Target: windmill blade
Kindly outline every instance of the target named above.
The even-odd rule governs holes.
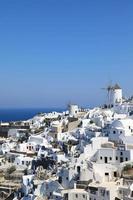
[[[112,80],[111,82],[107,87],[103,88],[100,88],[106,90],[107,92],[107,104],[110,108],[111,106],[111,93],[114,89],[114,87],[112,85]]]

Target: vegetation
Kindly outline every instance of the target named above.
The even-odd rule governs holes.
[[[131,169],[132,169],[132,165],[130,164],[126,164],[128,165],[124,166],[123,171],[127,171]]]
[[[16,167],[14,166],[12,166],[7,169],[5,174],[4,177],[6,180],[11,180],[12,178],[11,179],[11,175],[16,169]]]
[[[12,166],[7,169],[7,174],[9,174],[13,173],[16,169],[16,167],[14,166]]]

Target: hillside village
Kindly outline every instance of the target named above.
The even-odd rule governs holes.
[[[1,121],[0,126],[0,199],[15,200],[101,200],[133,200],[133,97],[127,99],[123,98],[122,88],[117,84],[107,87],[108,97],[108,101],[107,105],[102,106],[91,109],[84,109],[75,104],[69,105],[68,111],[61,112],[41,113],[26,121],[14,122],[5,123]]]

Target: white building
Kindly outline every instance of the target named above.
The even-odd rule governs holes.
[[[40,199],[46,199],[50,198],[48,199],[58,200],[62,199],[61,196],[61,195],[60,191],[64,189],[63,188],[59,183],[60,182],[53,180],[49,179],[48,180],[44,180],[40,181],[42,180],[37,181],[39,180],[36,181],[35,179],[34,184],[36,187],[34,194],[36,196]]]
[[[88,188],[89,198],[89,200],[115,200],[115,199],[117,196],[117,183],[115,182],[106,182],[100,183],[96,182],[98,183],[91,183]]]
[[[41,145],[42,147],[42,145],[46,147],[47,148],[51,148],[52,146],[48,143],[47,139],[46,139],[43,137],[39,135],[33,135],[29,137],[28,142],[29,143],[35,143],[37,145]]]
[[[78,175],[76,167],[72,167],[72,166],[68,168],[62,168],[59,173],[58,175],[59,177],[59,182],[62,186],[65,190],[66,189],[73,188],[74,186],[75,181],[74,178]]]
[[[111,147],[104,148],[104,147],[98,150],[97,153],[96,162],[100,164],[107,164],[107,163],[115,165],[119,164],[118,165],[122,162],[128,161],[133,159],[133,149],[127,150],[125,149],[125,145],[121,145],[123,146],[120,146],[116,148],[115,147],[109,148]]]
[[[64,190],[62,191],[62,195],[64,200],[89,200],[89,196],[88,192],[83,189],[79,189],[75,188],[76,189]]]
[[[15,160],[14,164],[17,165],[26,167],[30,166],[31,168],[33,158],[22,155],[18,156],[15,158]]]
[[[28,130],[25,129],[9,129],[8,133],[8,137],[10,137],[16,139],[20,137],[22,137],[26,135],[26,131]]]
[[[109,128],[109,138],[110,140],[118,142],[120,140],[120,136],[129,136],[133,135],[133,119],[127,118],[123,119],[120,119],[113,121]]]

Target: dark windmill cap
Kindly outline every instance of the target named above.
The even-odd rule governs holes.
[[[114,90],[119,89],[121,89],[121,87],[117,84],[114,85]]]

